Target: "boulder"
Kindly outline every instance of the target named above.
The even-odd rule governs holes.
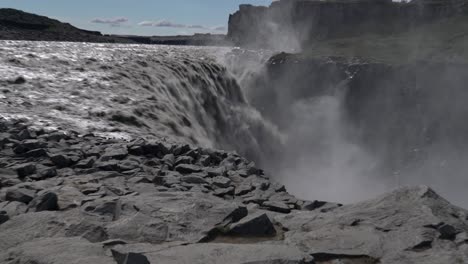
[[[276,236],[276,230],[273,224],[269,218],[266,213],[255,213],[253,214],[241,219],[240,221],[231,225],[226,235],[249,237],[253,237]]]
[[[51,192],[45,192],[38,194],[29,204],[29,211],[35,212],[48,211],[55,211],[59,209],[58,202],[58,197],[55,193]]]
[[[25,204],[29,204],[34,198],[36,193],[36,191],[23,188],[12,188],[7,191],[5,197],[6,201],[13,201],[20,202]]]
[[[290,207],[286,204],[282,202],[278,201],[265,201],[267,202],[263,202],[262,206],[272,211],[282,213],[290,213],[291,211]]]
[[[177,165],[175,168],[176,171],[183,174],[187,174],[201,172],[202,170],[199,166],[195,165],[187,164],[179,164],[181,165]]]
[[[17,173],[19,178],[23,178],[25,177],[33,174],[36,173],[36,165],[32,163],[25,163],[27,164],[22,164],[15,167],[13,168],[15,169]]]

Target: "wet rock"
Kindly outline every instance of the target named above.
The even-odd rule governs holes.
[[[276,230],[273,224],[267,215],[263,213],[254,213],[256,214],[249,215],[238,222],[230,226],[229,230],[227,233],[228,235],[239,236],[252,236],[256,237],[267,236],[272,236],[276,235]]]
[[[104,171],[120,171],[120,165],[119,167],[120,162],[116,160],[110,160],[112,161],[102,162],[98,162],[96,165],[97,168]]]
[[[262,204],[262,205],[269,210],[276,212],[282,213],[286,213],[286,214],[291,212],[291,210],[288,205],[282,202],[276,201],[267,201]]]
[[[19,178],[23,178],[25,177],[33,174],[36,173],[36,165],[32,163],[28,163],[20,165],[19,165],[13,168],[15,169],[17,173]]]
[[[199,166],[195,165],[185,164],[181,164],[175,167],[175,169],[176,171],[181,173],[183,174],[187,174],[201,172],[202,170]]]
[[[65,168],[70,166],[73,165],[74,161],[78,160],[75,157],[69,156],[65,154],[53,154],[49,156],[49,157],[54,165],[58,167],[59,168]]]
[[[27,157],[37,158],[42,157],[47,157],[48,155],[48,153],[46,149],[41,148],[39,149],[31,150],[25,153],[24,156]]]
[[[45,193],[40,194],[33,199],[29,204],[29,211],[35,212],[48,211],[55,211],[59,209],[58,202],[58,198],[56,194],[51,192],[43,192]]]
[[[63,139],[68,139],[71,137],[65,133],[61,132],[52,132],[54,133],[47,134],[45,138],[49,141],[53,141],[58,142]]]
[[[165,155],[162,159],[163,163],[169,166],[169,167],[173,167],[175,163],[175,157],[172,153],[170,154]]]
[[[29,204],[33,199],[34,198],[36,193],[34,190],[30,190],[23,188],[15,188],[8,190],[5,197],[6,201],[13,201],[20,202],[25,204]]]
[[[17,135],[17,139],[22,140],[29,139],[33,139],[37,138],[37,133],[33,129],[27,128],[25,129],[24,129]]]
[[[29,151],[38,149],[46,147],[47,144],[46,143],[36,139],[28,139],[30,140],[25,140],[17,144],[18,145],[14,148],[14,152],[17,154],[23,154]]]
[[[172,149],[172,153],[177,156],[183,155],[190,151],[191,149],[189,145],[177,145]]]
[[[119,171],[130,171],[140,167],[140,164],[138,162],[130,160],[126,160],[118,163],[118,167]]]
[[[83,160],[82,160],[75,165],[75,167],[81,169],[85,169],[92,168],[94,164],[96,161],[96,157],[90,157]]]
[[[175,160],[175,164],[176,166],[180,164],[193,164],[194,160],[195,159],[189,156],[180,156]]]
[[[105,161],[104,162],[112,160],[121,160],[128,156],[128,151],[126,147],[120,146],[118,147],[114,147],[108,148],[106,149],[104,154],[101,157],[101,161]]]

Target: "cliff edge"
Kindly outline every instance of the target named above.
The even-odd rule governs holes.
[[[347,1],[283,0],[273,2],[269,7],[246,5],[241,5],[238,11],[230,16],[229,20],[228,37],[236,45],[255,48],[266,48],[280,50],[297,50],[319,41],[340,38],[356,37],[366,34],[390,35],[408,31],[409,29],[462,14],[466,14],[467,6],[466,1],[462,0],[442,1],[428,1],[394,2],[387,0],[371,1],[367,0]]]

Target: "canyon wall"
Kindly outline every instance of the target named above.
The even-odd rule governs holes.
[[[395,2],[386,0],[370,1],[321,1],[299,0],[280,0],[272,3],[269,7],[246,5],[241,5],[239,11],[231,15],[229,19],[228,38],[236,45],[255,48],[266,48],[280,50],[299,50],[303,45],[311,43],[315,40],[343,37],[359,36],[366,33],[388,34],[403,31],[419,24],[451,16],[466,11],[466,1],[413,1],[409,3]]]

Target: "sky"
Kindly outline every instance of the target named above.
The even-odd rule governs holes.
[[[81,0],[77,1],[67,0],[0,0],[0,8],[13,8],[54,18],[63,22],[67,22],[77,27],[84,29],[101,31],[102,33],[117,34],[152,35],[164,35],[206,33],[226,33],[229,14],[235,12],[240,4],[269,5],[272,0],[132,0]]]

